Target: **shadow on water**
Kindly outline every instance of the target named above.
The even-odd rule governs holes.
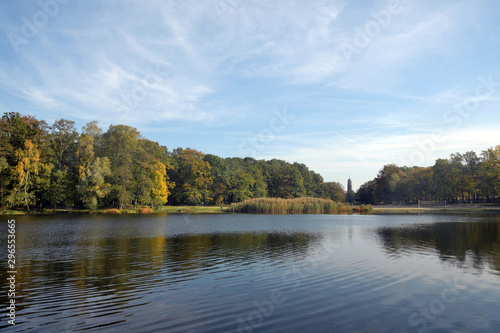
[[[465,269],[471,269],[479,273],[488,267],[500,274],[500,217],[494,221],[470,222],[449,222],[396,227],[382,227],[377,229],[378,236],[386,251],[394,255],[403,255],[407,253],[420,253],[437,254],[442,262],[454,264]]]

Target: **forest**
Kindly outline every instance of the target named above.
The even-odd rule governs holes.
[[[498,146],[482,151],[480,155],[473,151],[451,154],[449,158],[440,158],[436,160],[434,165],[429,167],[400,167],[394,164],[385,165],[379,172],[376,178],[363,184],[356,193],[356,200],[361,203],[370,204],[415,204],[420,200],[452,203],[500,203],[500,144]]]
[[[342,202],[346,199],[343,186],[335,182],[324,182],[322,176],[300,163],[291,163],[276,159],[265,161],[252,158],[223,158],[188,148],[176,148],[170,151],[167,147],[143,137],[137,129],[124,125],[111,125],[105,133],[95,121],[87,123],[79,133],[73,120],[58,119],[51,125],[30,115],[22,115],[14,111],[3,114],[0,124],[0,208],[5,209],[23,209],[27,210],[64,207],[95,209],[102,207],[126,208],[131,207],[157,207],[167,204],[171,205],[230,204],[252,198],[274,197],[283,198],[316,197]]]
[[[60,207],[94,209],[100,208],[159,207],[163,205],[216,205],[236,203],[253,198],[295,198],[310,197],[328,199],[338,202],[355,202],[365,204],[412,204],[422,200],[455,203],[477,203],[500,202],[500,145],[483,151],[479,155],[473,151],[452,154],[448,159],[437,159],[431,167],[401,167],[394,164],[385,165],[374,179],[363,184],[356,192],[346,192],[339,182],[324,182],[322,176],[300,163],[291,163],[281,160],[257,160],[253,158],[225,158],[188,148],[171,149],[143,137],[137,129],[124,125],[111,125],[105,133],[95,121],[87,123],[79,132],[72,120],[58,119],[51,125],[33,116],[10,112],[3,115],[0,124],[0,208],[29,210]]]

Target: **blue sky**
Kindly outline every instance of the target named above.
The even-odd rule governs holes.
[[[125,124],[138,128],[143,136],[168,147],[189,147],[224,157],[276,158],[304,163],[330,181],[338,181],[345,185],[348,177],[352,177],[354,189],[374,177],[384,164],[431,166],[435,160],[455,152],[480,151],[500,144],[500,37],[500,1],[254,1],[232,0],[186,1],[113,1],[44,0],[40,1],[0,1],[0,113],[12,111],[33,115],[50,123],[59,118],[75,120],[79,130],[87,121],[98,120],[105,131],[110,124]]]

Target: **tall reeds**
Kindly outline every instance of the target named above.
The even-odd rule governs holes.
[[[306,198],[281,199],[283,198],[256,198],[243,201],[239,203],[235,203],[230,206],[230,211],[245,213],[268,214],[326,214],[347,212],[351,212],[351,208],[344,204],[340,204],[328,199],[314,198],[304,197]]]

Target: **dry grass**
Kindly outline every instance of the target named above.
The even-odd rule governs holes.
[[[235,203],[230,206],[230,211],[245,213],[268,214],[325,214],[334,213],[351,212],[351,208],[343,204],[339,204],[331,200],[318,198],[307,198],[281,199],[283,198],[256,198],[247,200],[240,203]]]

